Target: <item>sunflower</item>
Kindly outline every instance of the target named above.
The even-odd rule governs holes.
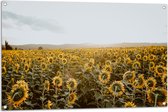
[[[145,55],[144,57],[143,55],[143,61],[147,61],[148,59],[149,58]]]
[[[62,63],[64,66],[67,62],[67,59],[65,58],[62,59]]]
[[[105,66],[104,66],[103,70],[108,72],[112,72],[112,67],[108,65],[107,65]]]
[[[163,75],[163,74],[165,71],[164,67],[159,65],[155,67],[155,71],[159,76]]]
[[[111,61],[110,60],[106,60],[105,63],[105,65],[110,66],[111,66]]]
[[[53,63],[53,59],[54,58],[50,57],[49,56],[48,61],[51,65]]]
[[[60,59],[64,58],[63,57],[63,54],[59,54],[58,57]]]
[[[73,105],[77,99],[77,94],[73,92],[69,94],[68,101],[68,105]]]
[[[165,84],[167,81],[167,75],[168,74],[164,73],[161,78],[162,84]]]
[[[124,107],[129,108],[131,108],[132,106],[132,108],[137,106],[132,102],[126,102],[124,106]]]
[[[167,90],[166,90],[162,88],[156,88],[153,90],[148,90],[147,93],[147,98],[150,104],[151,103],[155,103],[156,99],[156,95],[157,97],[157,103],[160,107],[164,102],[167,102]]]
[[[137,54],[136,57],[137,60],[141,60],[141,55],[139,54]]]
[[[60,87],[62,86],[62,78],[58,76],[56,76],[53,78],[53,82],[52,82],[54,86],[59,88]]]
[[[29,66],[30,65],[26,64],[24,66],[24,71],[27,73],[29,70]]]
[[[145,84],[146,88],[151,89],[153,89],[151,90],[155,89],[156,83],[156,79],[153,77],[148,78],[145,82]]]
[[[43,71],[47,69],[47,67],[46,63],[41,63],[41,67]]]
[[[74,78],[70,78],[67,82],[67,85],[66,85],[69,90],[75,90],[77,87],[77,82]]]
[[[12,86],[12,88],[11,92],[7,95],[8,101],[9,104],[14,106],[15,108],[19,106],[21,105],[19,104],[22,104],[28,97],[28,89],[29,91],[28,84],[23,80],[19,80],[21,81],[17,81],[17,83]]]
[[[15,65],[14,70],[17,74],[18,73],[20,66],[18,63],[16,64]]]
[[[129,71],[125,72],[123,76],[123,80],[125,80],[127,82],[132,83],[135,79],[135,72],[133,71]]]
[[[50,87],[50,82],[47,80],[45,80],[44,85],[44,89],[48,91],[49,91]]]
[[[87,64],[84,64],[84,68],[85,72],[90,72],[92,69],[92,65],[88,64],[90,63],[85,63]]]
[[[155,67],[155,63],[153,62],[149,62],[149,68],[154,68]]]
[[[120,81],[115,81],[110,85],[109,90],[109,92],[113,94],[111,95],[118,97],[122,95],[125,91],[125,89],[123,83]]]
[[[105,84],[109,82],[110,78],[110,73],[106,71],[103,71],[98,77],[99,81]]]
[[[133,69],[140,69],[141,67],[141,66],[140,62],[137,61],[133,63],[132,66]]]
[[[128,56],[125,60],[125,63],[129,65],[133,62],[132,61]]]
[[[139,75],[137,79],[136,79],[134,83],[133,83],[135,88],[140,89],[144,87],[145,83],[144,75],[142,74],[140,75]]]
[[[148,60],[153,61],[156,59],[156,56],[152,54],[148,56]]]
[[[49,99],[47,103],[47,108],[50,109],[51,109],[52,104],[53,105],[51,101]]]
[[[7,72],[6,67],[2,67],[2,73],[4,76]]]

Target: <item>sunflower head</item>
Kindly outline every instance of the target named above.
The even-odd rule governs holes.
[[[137,60],[141,60],[141,55],[139,54],[137,54],[136,57]]]
[[[167,82],[167,75],[168,74],[164,73],[161,78],[162,84],[168,83]]]
[[[145,82],[145,84],[146,88],[151,89],[155,89],[156,83],[156,79],[153,77],[148,78]]]
[[[109,90],[109,92],[113,94],[111,95],[118,97],[122,95],[125,91],[125,89],[123,83],[120,81],[115,81],[110,85]]]
[[[53,59],[54,58],[50,57],[49,56],[48,61],[51,65],[53,63]]]
[[[158,66],[155,67],[155,72],[160,76],[164,74],[165,70],[163,66],[158,65]]]
[[[129,71],[125,72],[123,76],[123,80],[125,80],[127,82],[132,83],[135,79],[135,72],[133,71]]]
[[[53,78],[53,82],[52,82],[54,86],[59,88],[60,87],[62,86],[62,78],[58,76],[56,76]]]
[[[157,103],[160,107],[164,102],[167,102],[167,90],[166,90],[162,88],[156,88],[153,90],[148,90],[147,93],[147,98],[149,102],[150,103],[154,103],[156,100],[157,98]]]
[[[50,87],[50,82],[47,80],[45,80],[44,85],[44,89],[48,91],[49,91]]]
[[[6,67],[2,67],[2,74],[5,75],[6,75],[7,72]]]
[[[69,90],[75,90],[77,87],[77,82],[74,78],[70,78],[67,82],[67,84],[66,85]]]
[[[136,70],[136,69],[140,69],[141,67],[141,65],[139,61],[137,61],[132,64],[132,68]]]
[[[50,109],[51,109],[52,104],[53,105],[51,101],[49,99],[47,103],[47,108]]]
[[[24,71],[27,73],[29,70],[29,66],[30,65],[26,64],[24,66]]]
[[[41,63],[41,68],[43,71],[47,69],[47,67],[46,63],[42,62],[44,63]]]
[[[154,68],[155,67],[155,63],[151,61],[150,63],[149,61],[149,68]]]
[[[63,65],[67,64],[67,60],[68,59],[64,58],[63,57],[62,62]]]
[[[103,71],[98,77],[99,81],[104,84],[108,83],[110,79],[110,73],[106,71]]]
[[[9,104],[15,106],[13,107],[17,107],[25,101],[28,97],[28,89],[29,91],[28,84],[23,80],[19,80],[21,81],[17,81],[17,83],[12,86],[12,90],[11,90],[10,94],[7,95],[8,101]]]
[[[73,92],[69,94],[68,101],[68,105],[73,105],[77,99],[77,94]]]
[[[143,61],[146,61],[144,62],[148,61],[148,57],[146,55],[144,56],[143,57]]]
[[[111,66],[111,61],[110,60],[106,60],[105,63],[105,65],[110,66]]]
[[[137,106],[132,102],[126,102],[124,106],[124,107],[129,108],[133,108]]]
[[[145,83],[144,75],[142,74],[140,74],[136,80],[133,82],[135,83],[133,83],[135,88],[140,89],[144,87]]]
[[[112,71],[112,67],[108,65],[105,65],[103,69],[103,70],[111,73]]]

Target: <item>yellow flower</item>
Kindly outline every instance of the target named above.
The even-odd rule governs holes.
[[[65,65],[67,63],[67,59],[63,58],[62,60],[62,64]]]
[[[132,66],[133,69],[140,69],[141,67],[141,66],[140,62],[137,61],[133,63]]]
[[[27,73],[29,70],[29,66],[30,65],[26,64],[24,66],[24,71]]]
[[[2,73],[4,76],[7,72],[6,67],[2,67]]]
[[[126,102],[124,106],[124,107],[128,108],[132,107],[132,108],[137,106],[132,102]]]
[[[53,63],[53,59],[54,58],[50,57],[49,56],[48,61],[51,65]]]
[[[53,82],[52,82],[55,87],[61,87],[62,85],[62,78],[58,76],[56,76],[53,78]]]
[[[47,67],[46,63],[41,63],[41,67],[43,71],[47,69]]]
[[[103,71],[98,77],[99,81],[105,84],[109,82],[110,78],[110,73],[106,71]]]
[[[125,72],[123,76],[123,80],[125,80],[127,82],[132,83],[135,79],[135,72],[133,71],[129,71]]]
[[[155,89],[156,83],[156,79],[153,77],[148,78],[145,82],[145,84],[146,88],[151,89]]]
[[[48,91],[49,91],[50,87],[50,82],[47,80],[45,80],[44,85],[44,89]]]
[[[93,66],[95,62],[95,61],[92,57],[89,61],[89,64],[90,62]]]
[[[164,67],[159,65],[155,67],[155,71],[159,76],[163,75],[163,74],[165,71]]]
[[[111,61],[110,60],[106,60],[105,63],[105,65],[110,66],[111,66]]]
[[[67,85],[66,85],[69,90],[75,90],[77,87],[77,82],[74,78],[70,78],[67,82]]]
[[[28,89],[29,91],[28,85],[24,80],[20,80],[19,82],[18,80],[16,84],[12,86],[12,90],[11,90],[10,94],[7,95],[8,101],[8,103],[13,105],[15,108],[19,106],[21,105],[19,104],[22,104],[28,97]]]
[[[141,55],[139,54],[137,54],[136,57],[137,60],[141,60]]]
[[[134,83],[133,83],[135,88],[139,89],[143,88],[145,84],[145,80],[143,74],[142,74],[138,76],[137,81],[136,79]]]
[[[77,97],[76,93],[73,92],[69,94],[68,101],[68,105],[73,105],[77,99]]]
[[[105,67],[104,65],[103,71],[112,72],[112,67],[107,65]]]
[[[168,74],[164,73],[161,78],[162,84],[168,83],[167,82],[167,75]]]
[[[111,94],[112,92],[112,95],[118,97],[122,95],[125,91],[125,89],[123,83],[120,81],[115,81],[110,85],[109,90]]]
[[[148,58],[145,54],[143,57],[143,61],[148,61]]]
[[[53,105],[51,101],[49,99],[47,103],[47,108],[50,109],[51,109],[52,104]]]

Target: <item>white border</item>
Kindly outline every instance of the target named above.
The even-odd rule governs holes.
[[[164,112],[168,111],[168,107],[163,107],[165,108],[138,108],[132,109],[118,108],[114,108],[98,109],[72,109],[64,110],[66,109],[58,110],[38,110],[36,111],[47,112],[45,111],[53,112],[57,111],[58,112],[87,112],[85,111],[90,112],[113,112],[111,111],[118,112],[144,112],[142,111],[147,112]],[[168,4],[168,0],[33,0],[36,1],[51,1],[68,2],[93,2],[110,3],[139,3],[160,4]],[[1,1],[14,1],[12,0],[0,0]],[[28,1],[34,1],[32,0],[25,0]],[[29,111],[23,111],[26,112],[31,112]],[[16,0],[19,1],[23,1],[21,0]],[[0,96],[0,101],[1,101],[1,97]],[[0,108],[1,106],[1,102],[0,103]],[[0,38],[0,42],[1,44],[1,40]],[[0,49],[0,53],[1,55],[1,51]],[[1,70],[0,68],[0,72],[1,74]],[[1,81],[0,79],[0,83],[1,85]],[[1,87],[0,85],[0,89],[1,91]],[[0,94],[1,96],[1,92],[0,90]],[[1,15],[1,10],[0,13]],[[1,27],[1,22],[0,25]],[[1,30],[0,33],[1,35]],[[0,48],[1,50],[1,45]],[[1,67],[1,62],[0,65]],[[13,112],[15,112],[14,110]],[[3,101],[3,98],[2,99]]]

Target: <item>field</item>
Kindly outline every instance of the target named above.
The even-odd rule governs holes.
[[[117,48],[103,48],[69,49],[45,50],[2,50],[2,109],[12,110],[17,109],[21,110],[42,109],[60,109],[75,108],[100,108],[123,107],[156,107],[167,106],[167,46],[149,46],[147,47],[139,47]]]

